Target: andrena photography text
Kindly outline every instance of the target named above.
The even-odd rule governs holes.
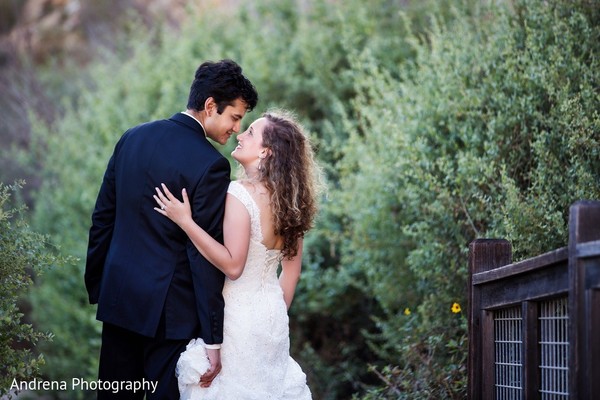
[[[69,381],[62,380],[58,381],[51,381],[35,379],[28,381],[19,381],[15,378],[12,382],[10,389],[12,391],[70,391],[109,391],[113,393],[118,393],[122,391],[127,391],[135,393],[139,391],[154,393],[157,387],[157,381],[149,381],[144,379],[140,381],[116,381],[88,380],[81,378],[73,378]]]

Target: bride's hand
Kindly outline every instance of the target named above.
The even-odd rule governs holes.
[[[185,187],[182,191],[183,202],[179,201],[168,189],[165,185],[161,183],[162,191],[157,187],[156,190],[157,194],[153,196],[158,206],[153,209],[167,217],[180,226],[185,222],[192,219],[191,212],[191,208]]]

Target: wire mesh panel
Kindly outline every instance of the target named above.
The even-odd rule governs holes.
[[[557,400],[569,398],[568,387],[568,354],[569,350],[568,333],[568,297],[541,302],[539,318],[540,326],[540,387],[541,399],[546,400]]]
[[[497,400],[517,400],[522,398],[523,390],[523,381],[522,348],[523,344],[522,337],[522,308],[519,306],[498,310],[494,312],[494,337],[495,359],[495,391]]]

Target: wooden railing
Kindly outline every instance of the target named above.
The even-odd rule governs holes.
[[[589,400],[600,399],[600,202],[582,201],[570,206],[569,245],[527,260],[512,263],[511,243],[501,239],[481,239],[473,241],[469,247],[469,326],[468,399],[560,399]]]

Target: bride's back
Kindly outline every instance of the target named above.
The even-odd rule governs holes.
[[[260,212],[260,222],[263,240],[262,241],[263,245],[268,249],[281,249],[283,245],[283,237],[275,234],[273,211],[271,207],[270,194],[262,183],[256,183],[248,181],[242,181],[243,186],[247,189],[257,206]]]

